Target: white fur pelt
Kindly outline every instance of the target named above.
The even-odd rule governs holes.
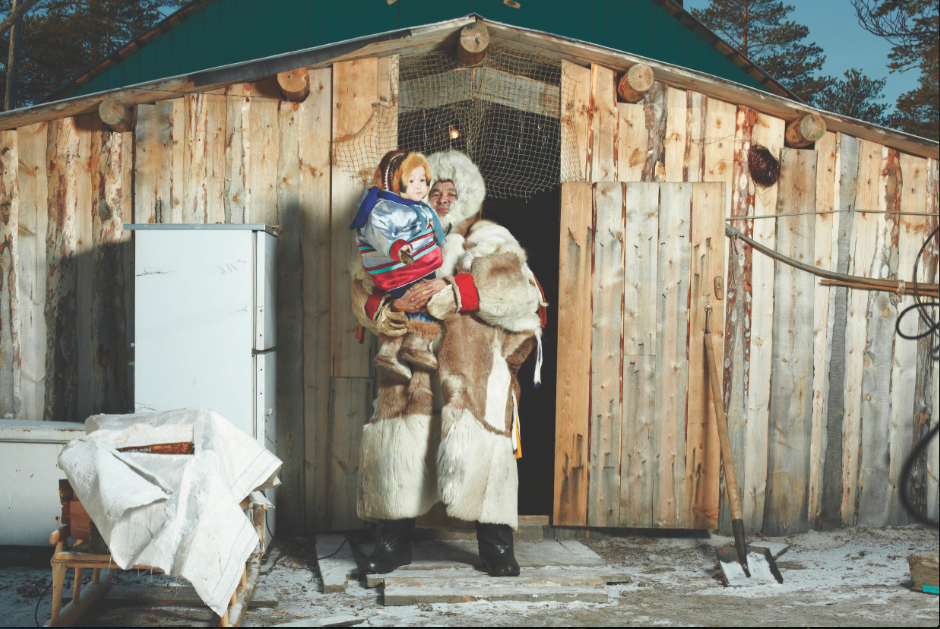
[[[425,513],[440,500],[437,481],[436,458],[440,433],[439,418],[419,415],[411,415],[401,418],[391,418],[368,424],[363,429],[359,457],[358,515],[368,520],[393,520],[417,517]]]
[[[501,351],[501,335],[494,335],[491,347],[492,365],[485,382],[467,382],[461,373],[452,373],[444,376],[444,388],[452,393],[460,392],[474,397],[485,396],[485,417],[476,419],[471,410],[459,404],[447,404],[442,411],[442,437],[438,454],[438,480],[441,494],[449,515],[460,519],[510,525],[514,530],[517,526],[518,473],[511,437],[507,430],[506,417],[512,380],[511,373]],[[452,399],[463,396],[452,395]]]

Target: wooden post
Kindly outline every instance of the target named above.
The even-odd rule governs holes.
[[[655,78],[652,68],[644,64],[636,64],[629,69],[619,80],[617,91],[623,101],[630,103],[636,103],[643,99],[649,89],[653,86]]]
[[[488,49],[490,43],[490,39],[487,27],[482,23],[476,22],[463,28],[458,42],[456,55],[459,63],[465,67],[475,66],[481,63],[485,59]]]
[[[789,124],[787,128],[785,137],[786,145],[792,148],[803,148],[808,146],[823,137],[826,132],[826,123],[821,117],[815,114],[809,114]]]
[[[108,98],[100,103],[99,108],[99,114],[103,122],[109,126],[113,131],[120,132],[126,132],[133,129],[135,122],[134,107],[128,107],[118,100],[113,98]]]
[[[9,54],[7,68],[7,79],[4,100],[4,111],[9,111],[16,108],[16,90],[18,78],[18,70],[19,52],[22,38],[21,36],[22,24],[18,21],[10,28],[10,39]],[[12,0],[11,7],[11,13],[15,13],[17,6],[17,0]]]
[[[309,81],[307,67],[302,67],[290,71],[282,72],[277,74],[277,81],[280,88],[281,92],[285,99],[294,102],[303,102],[309,93]]]

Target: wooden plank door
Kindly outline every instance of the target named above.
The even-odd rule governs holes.
[[[719,465],[717,433],[705,370],[704,339],[706,303],[712,305],[711,326],[720,336],[723,326],[723,291],[715,282],[722,277],[725,257],[723,183],[631,183],[563,183],[561,214],[558,375],[554,523],[563,526],[667,528],[712,528],[717,525]]]

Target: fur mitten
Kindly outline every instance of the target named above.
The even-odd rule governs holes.
[[[429,314],[435,318],[443,321],[456,314],[459,310],[459,306],[456,295],[454,285],[450,284],[444,289],[434,294],[428,302],[427,307]]]

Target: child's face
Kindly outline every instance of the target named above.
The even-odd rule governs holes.
[[[425,170],[423,166],[418,166],[408,176],[406,182],[405,197],[410,200],[415,201],[419,201],[427,195],[428,188]]]

